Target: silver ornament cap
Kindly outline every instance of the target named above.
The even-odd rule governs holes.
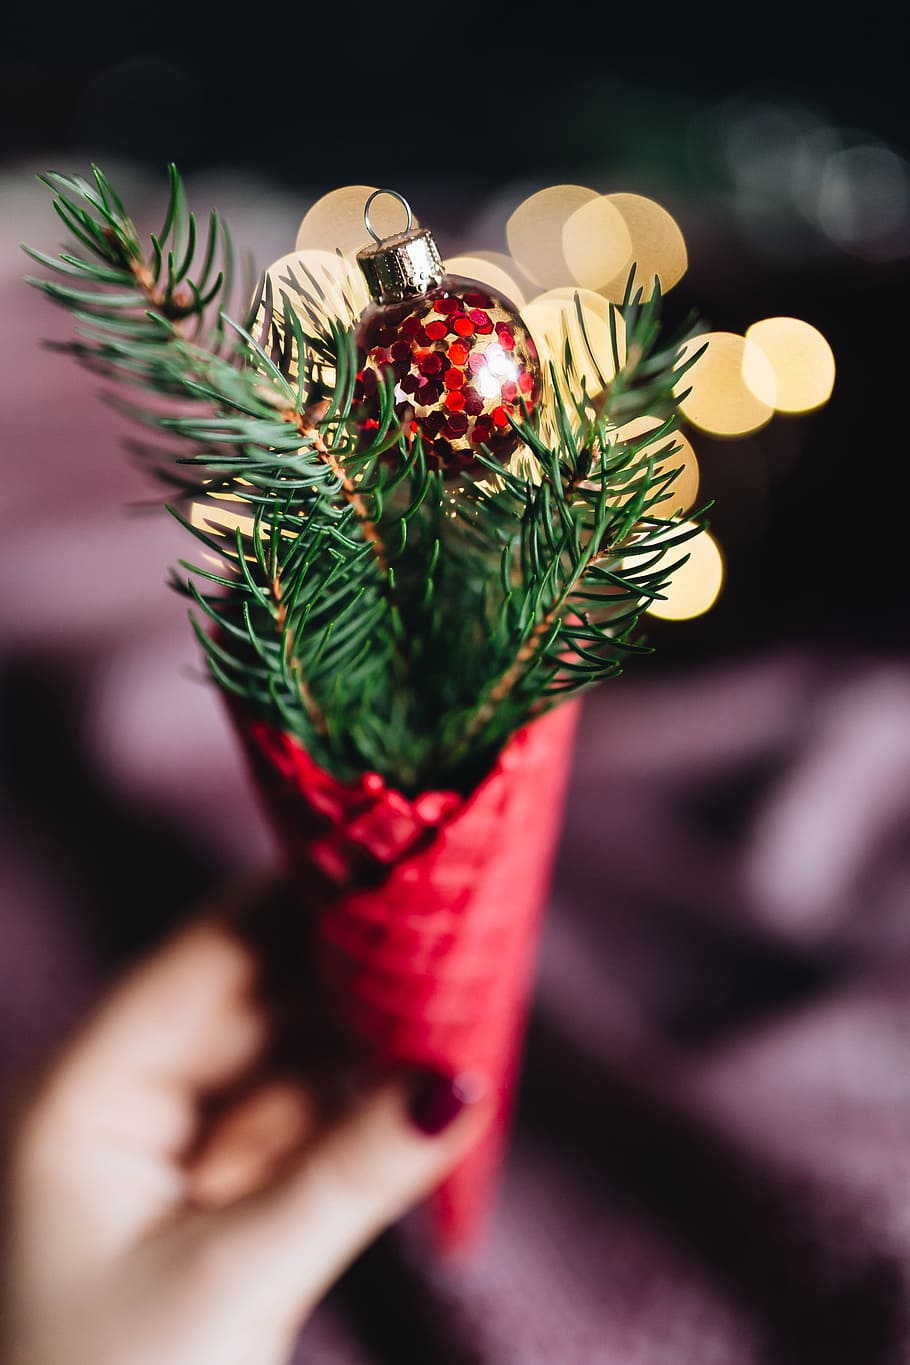
[[[413,219],[409,204],[397,191],[382,189],[373,192],[366,201],[364,212],[364,224],[374,243],[358,250],[356,258],[366,280],[372,300],[383,304],[395,303],[427,293],[442,282],[445,272],[436,244],[428,229],[412,228]],[[378,237],[370,218],[370,206],[379,195],[389,195],[399,200],[406,210],[407,222],[403,232],[384,238]]]

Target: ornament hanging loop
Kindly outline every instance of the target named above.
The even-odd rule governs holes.
[[[396,199],[405,209],[407,216],[406,224],[401,233],[392,235],[402,235],[411,231],[413,220],[412,210],[409,203],[403,195],[396,190],[381,188],[373,191],[366,200],[363,213],[364,224],[369,234],[377,244],[386,240],[378,234],[372,223],[370,215],[370,209],[375,199],[380,196],[387,195]]]
[[[365,203],[363,215],[366,229],[372,239],[371,243],[359,250],[356,257],[366,280],[372,301],[382,304],[395,303],[424,294],[442,283],[445,273],[438,250],[430,232],[413,226],[413,215],[408,201],[397,190],[377,189],[370,193]],[[371,220],[370,208],[379,195],[388,195],[399,201],[406,211],[407,223],[403,230],[386,237],[379,236]]]

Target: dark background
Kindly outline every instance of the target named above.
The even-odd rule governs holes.
[[[804,417],[781,417],[747,440],[719,441],[694,432],[705,498],[716,499],[711,521],[729,561],[725,592],[714,610],[696,623],[648,625],[657,653],[648,670],[788,644],[893,651],[905,647],[903,525],[908,493],[906,442],[901,429],[906,363],[905,327],[910,229],[870,251],[839,246],[794,207],[793,178],[805,177],[787,139],[807,129],[832,145],[879,144],[905,156],[910,146],[900,48],[876,11],[865,6],[849,28],[831,12],[654,10],[620,16],[599,34],[551,19],[534,41],[487,45],[467,10],[431,33],[437,11],[265,15],[262,27],[212,31],[212,23],[181,15],[173,34],[155,37],[151,24],[128,40],[121,25],[71,21],[63,33],[42,14],[16,16],[0,77],[0,137],[7,162],[41,165],[41,155],[138,162],[160,176],[171,158],[186,172],[250,172],[306,207],[317,195],[345,183],[392,184],[410,196],[447,251],[504,246],[503,225],[512,207],[535,188],[564,181],[651,194],[676,214],[689,245],[690,271],[666,302],[669,323],[695,308],[714,329],[742,330],[759,317],[790,313],[816,324],[833,346],[839,371],[833,399],[823,411]],[[723,148],[731,126],[745,117],[745,140]],[[525,13],[516,27],[525,35],[534,27]],[[864,212],[861,184],[853,211]]]

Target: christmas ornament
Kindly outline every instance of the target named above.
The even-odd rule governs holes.
[[[446,273],[430,231],[414,228],[408,202],[395,191],[377,190],[366,200],[363,222],[374,243],[356,253],[373,301],[362,315],[356,334],[359,364],[353,409],[366,437],[379,426],[379,392],[385,374],[394,381],[395,412],[412,437],[420,433],[429,463],[451,476],[475,465],[477,452],[484,448],[504,465],[521,442],[511,420],[521,422],[538,404],[541,388],[540,363],[535,345],[514,304],[487,284]],[[379,193],[398,198],[408,214],[405,231],[383,239],[376,234],[370,219],[370,206]]]

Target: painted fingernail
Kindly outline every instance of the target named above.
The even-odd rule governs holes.
[[[455,1076],[428,1070],[419,1073],[412,1090],[408,1111],[411,1122],[425,1136],[436,1136],[445,1130],[467,1106],[481,1098],[482,1088],[474,1078],[465,1073]]]

